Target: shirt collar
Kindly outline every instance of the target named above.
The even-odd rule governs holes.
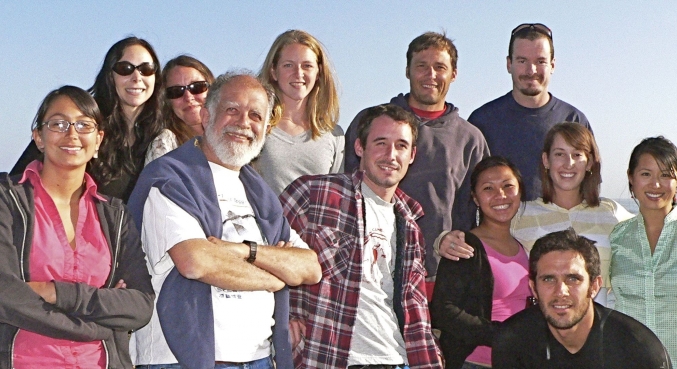
[[[38,187],[44,188],[40,175],[44,164],[38,160],[33,160],[26,168],[19,182],[21,184],[29,181],[33,187]],[[85,188],[83,195],[88,195],[101,201],[108,201],[97,192],[98,186],[91,176],[87,172],[84,175],[84,182]]]

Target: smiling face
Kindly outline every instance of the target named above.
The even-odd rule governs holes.
[[[278,87],[282,92],[282,100],[299,101],[305,100],[316,84],[320,70],[317,61],[317,55],[307,46],[297,43],[293,43],[282,48],[277,64],[271,71],[272,79],[276,82]]]
[[[582,202],[582,196],[580,193],[580,188],[587,171],[591,169],[592,163],[588,161],[586,153],[582,150],[577,149],[567,143],[565,139],[558,133],[554,139],[548,154],[544,153],[542,155],[543,165],[547,170],[554,189],[553,202],[557,203],[556,199],[572,194],[577,194]]]
[[[239,76],[223,85],[220,91],[221,97],[220,101],[213,112],[208,109],[202,109],[201,113],[205,131],[205,140],[207,144],[204,148],[207,159],[233,170],[238,170],[243,166],[247,164],[259,154],[265,140],[265,134],[267,126],[268,98],[265,90],[256,80],[248,76]],[[215,115],[210,120],[211,113]]]
[[[509,223],[519,209],[521,195],[518,181],[513,172],[508,166],[496,166],[487,169],[480,173],[478,177],[476,186],[473,190],[473,199],[481,210],[483,215],[482,223],[487,222],[503,224]]]
[[[450,53],[432,47],[413,54],[410,64],[406,70],[406,75],[410,82],[410,90],[409,105],[420,110],[431,111],[439,111],[444,109],[445,105],[445,99],[450,85],[456,78],[456,70],[452,69]]]
[[[143,76],[138,69],[135,69],[131,75],[125,76],[112,72],[115,88],[124,112],[127,118],[134,117],[141,111],[145,102],[149,100],[154,91],[156,74],[149,76]],[[154,64],[153,59],[149,52],[141,45],[132,45],[125,48],[124,52],[119,61],[126,61],[135,66],[145,63]]]
[[[191,128],[196,135],[202,135],[203,130],[200,112],[205,101],[207,91],[194,95],[186,88],[182,97],[175,99],[169,99],[172,109],[178,118]],[[178,86],[186,86],[196,82],[205,81],[205,77],[201,75],[199,71],[191,67],[177,66],[171,69],[166,77],[167,87]]]
[[[416,150],[413,146],[413,138],[410,126],[404,122],[398,122],[385,115],[381,115],[372,121],[365,147],[363,147],[359,139],[355,141],[355,152],[361,159],[359,168],[365,172],[364,181],[372,191],[386,201],[390,201],[395,190],[407,171],[409,165],[413,162]]]
[[[602,280],[599,275],[591,282],[585,267],[585,259],[577,252],[568,249],[567,251],[551,251],[541,256],[536,265],[536,275],[535,280],[530,280],[530,286],[534,295],[538,298],[540,308],[552,331],[574,329],[583,319],[591,319],[594,312],[592,308],[593,300],[600,288]]]
[[[103,131],[97,130],[93,132],[80,134],[76,132],[75,127],[71,125],[67,132],[56,132],[49,130],[45,125],[32,131],[32,135],[38,148],[44,153],[44,168],[79,169],[83,170],[100,145],[103,138]],[[59,96],[51,103],[44,116],[44,121],[57,120],[65,120],[69,122],[83,121],[96,124],[95,119],[84,115],[70,98],[66,96]]]
[[[639,203],[640,211],[644,214],[648,211],[659,211],[665,214],[669,213],[672,208],[672,204],[677,188],[677,181],[672,173],[668,170],[662,170],[652,155],[645,153],[640,156],[636,167],[633,173],[628,173],[628,179],[631,186],[632,192]]]
[[[551,58],[550,44],[546,38],[538,38],[534,40],[524,39],[519,38],[514,40],[512,59],[507,57],[507,70],[512,75],[513,89],[513,94],[526,97],[536,97],[540,96],[544,98],[548,95],[548,87],[551,75],[555,67],[555,60]]]

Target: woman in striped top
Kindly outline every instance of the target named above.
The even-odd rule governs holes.
[[[601,258],[604,286],[597,295],[596,301],[604,305],[608,305],[610,250],[609,235],[616,224],[633,216],[616,201],[599,196],[601,180],[601,159],[597,145],[591,132],[582,125],[575,123],[561,123],[552,127],[546,136],[542,153],[541,172],[543,197],[527,202],[523,212],[518,212],[511,225],[511,234],[529,250],[537,239],[552,232],[564,230],[570,227],[578,234],[595,241]],[[439,247],[440,255],[451,259],[466,258],[472,255],[472,248],[465,244],[459,232],[455,231],[449,235],[441,234],[434,244]]]

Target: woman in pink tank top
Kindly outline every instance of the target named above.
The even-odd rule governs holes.
[[[491,343],[497,324],[524,308],[530,295],[528,283],[528,257],[523,247],[510,233],[510,224],[524,198],[522,179],[518,169],[504,157],[492,156],[484,159],[476,166],[471,175],[472,200],[478,205],[477,226],[465,234],[465,241],[476,250],[472,258],[454,261],[442,257],[438,268],[437,278],[430,309],[433,327],[441,331],[440,343],[446,362],[446,368],[457,368],[470,369],[491,367]]]

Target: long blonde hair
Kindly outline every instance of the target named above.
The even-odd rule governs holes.
[[[259,72],[259,77],[264,82],[273,86],[277,97],[271,120],[271,126],[275,125],[281,117],[284,107],[279,97],[282,93],[277,83],[273,78],[271,72],[278,63],[282,49],[287,45],[300,44],[309,48],[316,56],[319,69],[317,80],[307,99],[306,114],[310,122],[310,127],[313,140],[326,132],[330,132],[338,125],[339,115],[339,102],[337,88],[332,66],[328,59],[327,54],[319,41],[307,32],[300,30],[288,30],[277,37],[273,43]]]

